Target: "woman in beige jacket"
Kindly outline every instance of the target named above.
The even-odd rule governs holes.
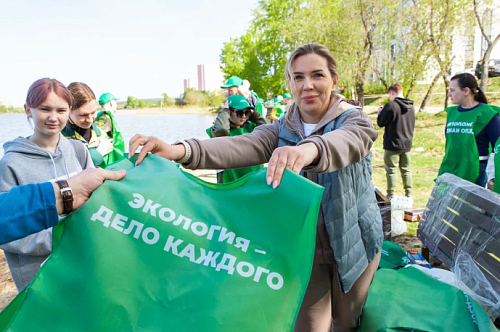
[[[135,135],[130,142],[130,157],[134,155],[139,146],[144,146],[136,159],[138,165],[149,152],[177,162],[190,169],[240,168],[269,162],[267,173],[267,183],[275,188],[279,186],[285,169],[290,169],[325,187],[318,222],[315,256],[311,278],[293,331],[328,332],[333,324],[335,331],[356,331],[367,296],[369,286],[377,269],[382,241],[382,223],[375,199],[373,185],[371,181],[371,147],[378,135],[367,115],[359,109],[347,103],[344,97],[334,93],[338,80],[335,60],[327,48],[315,43],[301,46],[291,55],[286,68],[286,78],[294,97],[295,103],[286,116],[270,125],[257,126],[252,133],[234,137],[225,137],[202,141],[193,139],[170,145],[154,137]]]

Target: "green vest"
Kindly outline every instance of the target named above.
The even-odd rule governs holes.
[[[263,116],[263,106],[258,95],[254,92],[252,91],[251,93],[256,97],[257,101],[257,105],[255,109],[255,110]]]
[[[397,270],[385,269],[378,270],[369,289],[368,297],[363,310],[359,332],[396,332],[453,331],[484,332],[497,331],[483,308],[468,295],[459,289],[431,277],[413,267],[408,267]]]
[[[64,230],[53,252],[33,281],[0,315],[0,331],[29,332],[33,331],[74,332],[190,331],[197,332],[272,331],[291,332],[310,278],[313,262],[317,222],[323,188],[287,170],[279,188],[274,189],[266,184],[266,170],[251,174],[230,184],[208,183],[180,170],[175,163],[150,154],[138,168],[128,158],[112,165],[108,169],[127,169],[127,176],[121,181],[107,181],[94,192],[87,203],[63,220]]]
[[[283,114],[284,114],[286,109],[286,105],[285,105],[280,102],[276,102],[278,103],[275,103],[276,110],[276,114],[279,119]]]
[[[234,181],[240,178],[249,173],[258,171],[264,167],[263,165],[252,166],[243,168],[233,169],[225,169],[223,175],[223,183],[229,183]],[[256,126],[256,124],[249,121],[245,127],[235,128],[230,128],[229,136],[237,136],[252,132]],[[213,127],[209,127],[206,131],[209,137],[212,138],[211,131]]]
[[[495,153],[494,157],[495,173],[495,181],[493,189],[493,191],[499,194],[500,194],[500,138],[499,138],[496,143],[494,149],[494,153]]]
[[[439,171],[438,176],[445,173],[449,173],[471,182],[474,183],[477,179],[479,175],[479,154],[475,138],[499,111],[489,105],[484,104],[470,111],[462,112],[458,112],[458,106],[451,107],[446,109],[447,114],[446,135],[445,155]]]
[[[107,133],[109,138],[113,138],[113,151],[110,153],[104,156],[104,162],[100,166],[104,168],[107,165],[109,165],[124,158],[125,150],[125,143],[122,135],[118,128],[115,120],[110,111],[103,110],[98,113],[94,123],[99,127],[102,122],[105,121],[105,117],[100,117],[104,114],[106,114],[110,117],[112,124],[112,135],[113,136],[109,137],[109,133]]]

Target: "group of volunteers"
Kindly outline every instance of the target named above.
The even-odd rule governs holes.
[[[68,195],[69,191],[64,189],[69,178],[85,170],[99,166],[104,167],[108,164],[125,157],[125,150],[123,138],[117,127],[112,114],[116,109],[116,98],[110,93],[103,94],[98,101],[103,110],[97,113],[97,100],[92,90],[85,83],[72,83],[67,87],[55,79],[42,78],[36,81],[29,88],[26,99],[25,110],[29,122],[33,129],[33,134],[28,137],[18,137],[4,144],[4,155],[0,161],[0,192],[5,193],[17,186],[36,183],[53,182],[61,187],[61,193]],[[52,252],[52,229],[47,229],[15,241],[9,242],[0,246],[4,253],[14,282],[19,292],[33,280],[41,265]],[[61,215],[68,214],[73,208],[72,204],[67,203]]]
[[[279,95],[274,100],[274,105],[272,110],[267,118],[267,110],[263,104],[264,100],[258,97],[256,93],[250,90],[250,83],[237,76],[231,76],[221,88],[224,89],[223,95],[227,100],[215,120],[213,126],[205,130],[210,138],[229,136],[236,136],[252,132],[258,126],[271,123],[285,115],[287,110],[292,104],[293,98],[290,93],[285,93],[283,96]],[[253,166],[231,169],[217,170],[217,183],[228,183],[234,181],[251,172],[257,171],[263,168],[263,164]]]
[[[383,239],[382,222],[372,183],[371,148],[378,135],[370,119],[358,104],[335,92],[338,84],[337,63],[326,46],[311,42],[298,48],[289,56],[284,75],[291,93],[276,97],[274,107],[269,117],[261,99],[251,90],[249,82],[236,76],[230,77],[222,87],[227,101],[207,133],[211,140],[185,139],[170,145],[153,136],[137,134],[129,141],[129,157],[137,156],[136,166],[150,153],[176,162],[188,169],[217,169],[219,183],[231,182],[250,172],[259,170],[267,163],[266,183],[274,188],[279,186],[286,169],[299,174],[325,188],[318,217],[314,262],[309,283],[293,331],[316,331],[356,331],[369,289],[379,264]],[[4,144],[5,154],[0,163],[0,238],[15,284],[19,291],[29,284],[51,251],[51,227],[57,224],[60,215],[66,215],[81,206],[105,179],[119,180],[126,172],[113,172],[91,168],[105,166],[126,157],[123,138],[113,116],[116,106],[116,98],[107,92],[97,99],[90,87],[83,83],[72,83],[67,87],[57,80],[44,78],[32,83],[27,95],[25,110],[35,132],[27,138],[20,137]],[[491,145],[499,149],[500,124],[499,109],[488,104],[474,77],[468,74],[458,74],[451,79],[449,96],[456,107],[447,108],[446,153],[439,173],[451,173],[482,186],[487,182],[486,169]],[[410,158],[415,121],[414,101],[404,98],[402,86],[396,83],[389,87],[390,102],[379,110],[377,124],[384,129],[384,160],[387,173],[388,197],[395,194],[397,168],[401,170],[406,196],[412,195],[412,180]],[[17,213],[12,216],[9,206],[13,206]],[[32,206],[22,205],[27,201],[34,202]],[[98,113],[98,102],[103,109]]]

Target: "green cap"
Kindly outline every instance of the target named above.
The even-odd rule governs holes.
[[[228,97],[228,103],[229,107],[241,110],[248,108],[254,109],[254,107],[248,104],[248,102],[244,96],[238,95],[232,95]]]
[[[99,104],[102,105],[106,104],[112,101],[113,100],[120,100],[116,98],[110,93],[105,93],[101,95],[99,99]]]
[[[292,99],[292,95],[289,93],[285,93],[283,96],[283,98],[290,99]]]
[[[283,101],[283,96],[279,95],[276,97],[275,97],[274,101],[275,103]]]
[[[410,264],[410,260],[407,255],[405,251],[397,244],[389,241],[384,241],[382,246],[381,257],[379,264],[380,269],[381,268],[396,269],[400,267],[404,267],[409,264]]]
[[[236,76],[232,76],[227,80],[226,84],[221,86],[221,88],[227,88],[235,86],[239,86],[243,85],[243,81],[240,77]]]

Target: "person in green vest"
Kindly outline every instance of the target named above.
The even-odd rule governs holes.
[[[496,143],[494,147],[493,152],[490,156],[486,170],[488,179],[487,187],[488,189],[500,194],[500,181],[496,182],[495,181],[496,176],[500,177],[500,138]]]
[[[289,93],[285,93],[283,96],[283,103],[285,106],[289,106],[288,104],[292,102],[293,102],[293,98],[291,94]]]
[[[476,184],[484,188],[487,181],[486,169],[490,151],[490,144],[494,147],[500,136],[500,124],[499,107],[489,105],[483,91],[479,88],[475,77],[467,72],[452,77],[448,95],[455,106],[446,109],[447,114],[445,154],[438,175],[449,173]]]
[[[264,117],[265,117],[267,113],[267,109],[263,105],[258,95],[254,91],[250,90],[250,84],[248,80],[243,80],[237,76],[231,76],[227,81],[221,88],[227,90],[223,92],[223,97],[227,98],[232,95],[241,95],[245,97],[249,105],[251,106],[259,113]]]
[[[244,96],[238,95],[232,95],[228,97],[228,108],[224,108],[218,115],[213,126],[207,129],[207,133],[211,138],[229,136],[236,136],[252,132],[256,126],[267,124],[266,120],[260,113],[256,112],[252,106],[248,103]],[[263,166],[262,164],[260,165],[235,169],[228,169],[217,172],[217,179],[218,183],[228,183],[234,181],[251,172],[260,170]]]
[[[270,117],[272,122],[273,122],[278,119],[285,114],[286,109],[286,105],[283,102],[284,98],[280,95],[278,95],[274,100],[274,106],[271,113]]]
[[[125,143],[122,135],[113,116],[117,108],[117,99],[110,93],[103,93],[99,99],[99,105],[101,106],[102,110],[98,112],[94,123],[102,132],[106,133],[108,139],[113,140],[113,151],[110,153],[104,156],[104,163],[108,165],[124,158],[125,152]]]
[[[109,139],[106,134],[99,129],[94,123],[97,113],[97,103],[95,95],[88,85],[78,82],[73,82],[67,87],[74,99],[74,103],[70,113],[68,122],[61,132],[65,138],[79,140],[83,142],[87,147],[90,153],[94,165],[102,168],[106,167],[105,156],[113,152],[113,140]]]

